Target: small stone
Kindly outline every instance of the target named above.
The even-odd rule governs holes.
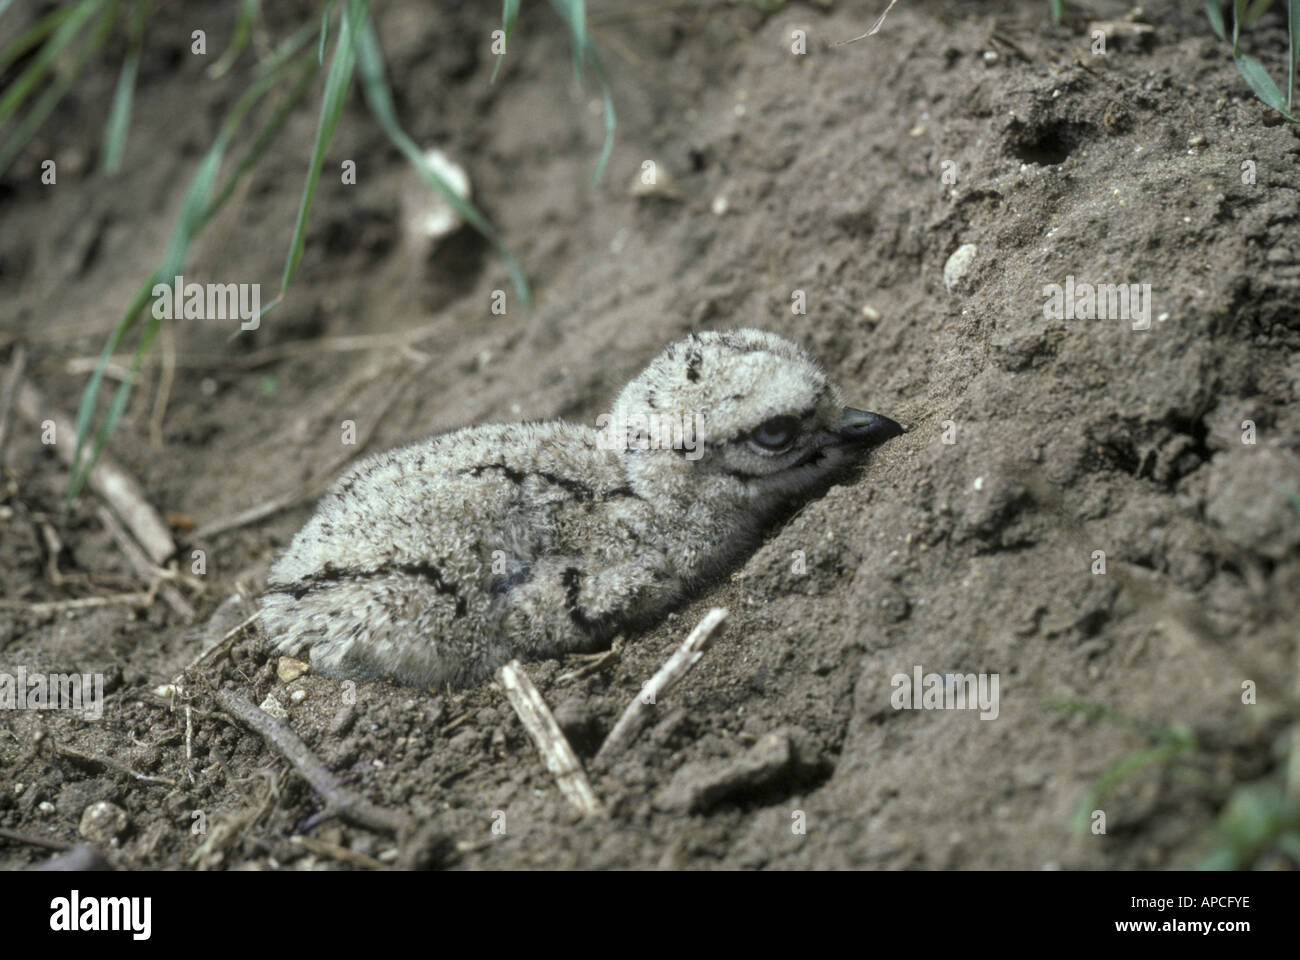
[[[259,706],[260,710],[277,720],[283,721],[288,718],[288,712],[281,702],[273,695],[268,695],[265,699]]]
[[[716,215],[721,216],[727,213],[729,208],[729,203],[726,195],[718,195],[713,200],[711,206],[712,212]]]
[[[978,251],[977,244],[967,243],[959,247],[948,259],[943,270],[943,275],[945,286],[950,292],[962,283],[969,271]]]
[[[1095,21],[1090,23],[1087,30],[1088,37],[1093,37],[1098,30],[1105,35],[1105,42],[1108,49],[1141,50],[1151,49],[1155,39],[1155,28],[1149,24],[1126,21]]]
[[[302,703],[307,697],[307,691],[302,689],[296,689],[291,693],[289,698],[292,703],[297,704]]]
[[[95,844],[107,846],[125,830],[128,824],[127,814],[121,807],[106,801],[99,801],[87,807],[83,812],[79,826],[79,832],[82,837]]]
[[[48,801],[44,801],[37,805],[39,812],[44,815],[49,815],[54,813],[56,809],[54,804]]]
[[[629,195],[638,198],[656,198],[676,201],[681,199],[680,191],[676,187],[674,179],[662,165],[656,165],[651,173],[645,168],[637,172],[629,189]]]
[[[283,683],[290,683],[309,671],[310,667],[308,663],[287,657],[280,657],[277,664],[277,676]]]
[[[431,187],[416,173],[406,193],[404,217],[406,232],[418,243],[431,245],[459,229],[464,222],[460,215],[437,190]],[[466,171],[441,151],[432,148],[423,153],[424,160],[458,198],[468,201],[471,196],[470,182]]]
[[[879,321],[881,317],[880,311],[869,305],[864,305],[861,309],[861,313],[864,318],[871,322]]]

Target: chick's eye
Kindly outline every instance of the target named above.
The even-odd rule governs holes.
[[[798,433],[799,427],[798,420],[792,416],[779,416],[765,422],[751,432],[751,439],[760,446],[772,450],[777,450],[787,446],[794,440]]]

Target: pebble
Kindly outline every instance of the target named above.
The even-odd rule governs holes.
[[[277,664],[277,676],[283,683],[290,683],[310,670],[309,663],[287,657],[280,657]]]
[[[967,243],[959,247],[948,259],[943,270],[943,275],[945,286],[950,292],[962,282],[968,273],[978,251],[977,244]]]
[[[106,801],[99,801],[85,808],[78,829],[82,837],[96,844],[107,846],[127,828],[129,820],[126,813],[121,807]]]
[[[281,702],[273,695],[268,695],[259,706],[260,710],[277,720],[283,721],[288,718],[288,712]]]

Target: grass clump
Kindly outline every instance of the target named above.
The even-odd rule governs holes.
[[[522,266],[478,207],[460,197],[427,162],[398,119],[369,0],[328,0],[256,66],[251,83],[230,109],[189,184],[163,259],[143,282],[114,327],[81,398],[76,420],[77,440],[65,507],[79,495],[92,467],[124,413],[134,383],[164,321],[146,312],[154,286],[183,273],[195,240],[274,141],[321,72],[325,74],[316,133],[278,293],[260,312],[264,315],[285,299],[305,248],[308,221],[324,159],[355,79],[379,128],[417,170],[420,177],[491,243],[508,270],[516,294],[527,308],[532,295]],[[107,176],[120,170],[130,126],[138,68],[154,7],[153,0],[77,0],[42,16],[0,50],[0,76],[18,63],[23,67],[0,94],[0,127],[13,126],[0,146],[0,175],[15,159],[117,29],[124,31],[126,48],[104,130],[100,165]],[[575,73],[580,80],[587,61],[594,66],[604,97],[605,141],[594,172],[598,181],[609,159],[615,128],[613,103],[601,60],[587,32],[585,0],[551,0],[551,6],[570,29]],[[215,80],[227,74],[243,54],[261,11],[261,0],[239,0],[231,44],[207,72]],[[104,376],[110,359],[130,337],[135,337],[131,366],[102,415],[96,418]],[[255,112],[266,117],[239,160],[222,178],[222,168],[241,135],[246,119]],[[521,0],[504,0],[503,26],[507,44],[518,19]],[[492,77],[496,76],[505,55],[504,46]],[[10,3],[0,0],[0,16]]]

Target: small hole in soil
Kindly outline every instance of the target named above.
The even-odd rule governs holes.
[[[1063,163],[1069,156],[1072,146],[1062,129],[1056,128],[1045,128],[1032,132],[1029,137],[1014,144],[1011,149],[1013,154],[1025,163],[1041,165],[1057,165]]]

